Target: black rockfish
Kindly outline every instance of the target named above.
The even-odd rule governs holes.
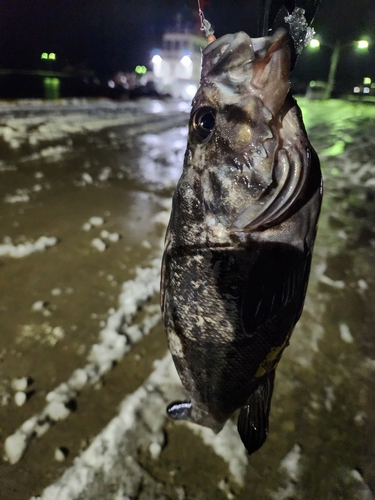
[[[170,404],[168,414],[175,419],[186,419],[219,432],[229,417],[239,408],[238,430],[249,453],[256,451],[267,438],[269,413],[276,367],[302,311],[308,280],[322,192],[319,160],[307,137],[299,107],[289,93],[289,78],[291,59],[290,39],[285,30],[280,29],[271,37],[252,39],[243,32],[224,36],[205,47],[200,86],[193,101],[183,172],[174,195],[172,212],[166,237],[162,274],[162,312],[170,350],[179,375],[188,394],[189,401]]]

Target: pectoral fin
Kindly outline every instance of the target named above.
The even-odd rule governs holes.
[[[267,438],[269,425],[269,417],[275,374],[275,370],[272,370],[269,374],[265,375],[261,380],[259,385],[255,392],[251,395],[246,404],[240,411],[237,427],[242,441],[247,450],[250,455],[259,449],[263,445]]]
[[[187,401],[182,401],[184,402],[176,402],[169,404],[166,410],[168,415],[168,416],[174,420],[190,420],[192,406],[191,402]]]

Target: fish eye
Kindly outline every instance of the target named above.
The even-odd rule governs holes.
[[[193,128],[196,134],[197,138],[203,141],[207,140],[210,136],[214,128],[216,120],[216,111],[212,108],[207,106],[198,109],[194,114],[192,122]]]

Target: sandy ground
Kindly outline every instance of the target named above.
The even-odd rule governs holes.
[[[237,435],[233,421],[215,438],[210,431],[165,419],[164,406],[182,392],[166,350],[166,341],[159,321],[157,285],[162,240],[171,196],[182,165],[186,136],[186,109],[177,103],[110,104],[106,101],[59,103],[0,104],[1,151],[0,174],[0,300],[0,434],[4,458],[0,466],[0,498],[19,500],[39,495],[45,499],[249,499],[371,499],[375,490],[375,308],[375,290],[373,268],[375,249],[375,225],[374,110],[369,106],[344,103],[305,103],[305,119],[312,141],[321,156],[325,183],[325,195],[305,310],[278,369],[271,415],[271,431],[266,445],[248,460]],[[49,238],[49,247],[36,249],[35,243],[42,236]]]

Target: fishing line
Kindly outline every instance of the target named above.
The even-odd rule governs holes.
[[[206,37],[209,44],[210,43],[217,39],[216,38],[214,34],[214,31],[210,23],[205,19],[204,14],[201,8],[200,1],[201,0],[197,0],[198,2],[199,15],[201,20],[201,30],[204,31]]]

